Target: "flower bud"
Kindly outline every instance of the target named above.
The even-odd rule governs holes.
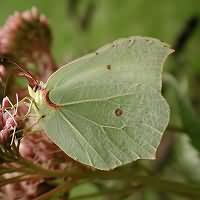
[[[8,97],[4,97],[2,101],[2,109],[4,109],[10,106],[11,106],[9,101]]]

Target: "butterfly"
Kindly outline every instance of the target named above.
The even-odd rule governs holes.
[[[169,120],[169,108],[167,103],[161,94],[162,79],[161,77],[163,64],[168,55],[174,51],[166,44],[156,39],[136,36],[117,40],[89,54],[67,64],[63,66],[50,76],[46,83],[42,83],[38,81],[31,83],[28,88],[29,93],[33,100],[33,104],[34,110],[41,119],[39,123],[41,127],[53,142],[57,144],[65,153],[73,159],[83,164],[102,170],[110,170],[134,161],[138,159],[154,159],[156,151]]]

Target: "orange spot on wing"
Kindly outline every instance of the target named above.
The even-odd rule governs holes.
[[[52,108],[57,109],[61,107],[63,106],[61,105],[56,104],[50,100],[49,95],[49,91],[45,90],[47,89],[43,89],[41,90],[43,99],[44,99],[48,106]]]

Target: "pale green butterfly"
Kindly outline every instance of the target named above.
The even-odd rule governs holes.
[[[35,112],[41,117],[40,124],[50,138],[54,142],[69,156],[75,160],[98,169],[107,170],[129,163],[138,159],[153,159],[163,133],[168,123],[169,117],[169,110],[168,105],[165,100],[161,95],[161,76],[162,66],[166,58],[172,51],[167,45],[156,39],[139,37],[132,37],[125,39],[120,39],[99,49],[95,52],[74,61],[62,67],[50,76],[46,83],[40,85],[41,88],[35,91],[29,87],[29,92],[35,103]]]

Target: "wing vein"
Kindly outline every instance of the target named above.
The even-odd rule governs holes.
[[[87,99],[76,101],[66,103],[60,104],[58,105],[63,106],[67,106],[77,104],[85,103],[103,101],[111,100],[116,98],[130,96],[134,94],[133,92],[131,93],[126,93],[119,95],[112,96],[108,97],[100,98],[91,99]]]
[[[101,160],[105,163],[106,163],[105,159],[103,158],[99,152],[98,153],[96,150],[87,140],[75,126],[71,121],[70,122],[68,118],[67,120],[67,117],[61,112],[60,111],[61,116],[65,122],[66,121],[71,127],[71,128],[75,130],[75,132],[79,133],[78,134],[86,143],[94,152],[96,152],[96,153]],[[89,161],[90,163],[91,159],[91,157]],[[88,155],[89,157],[89,154]]]

